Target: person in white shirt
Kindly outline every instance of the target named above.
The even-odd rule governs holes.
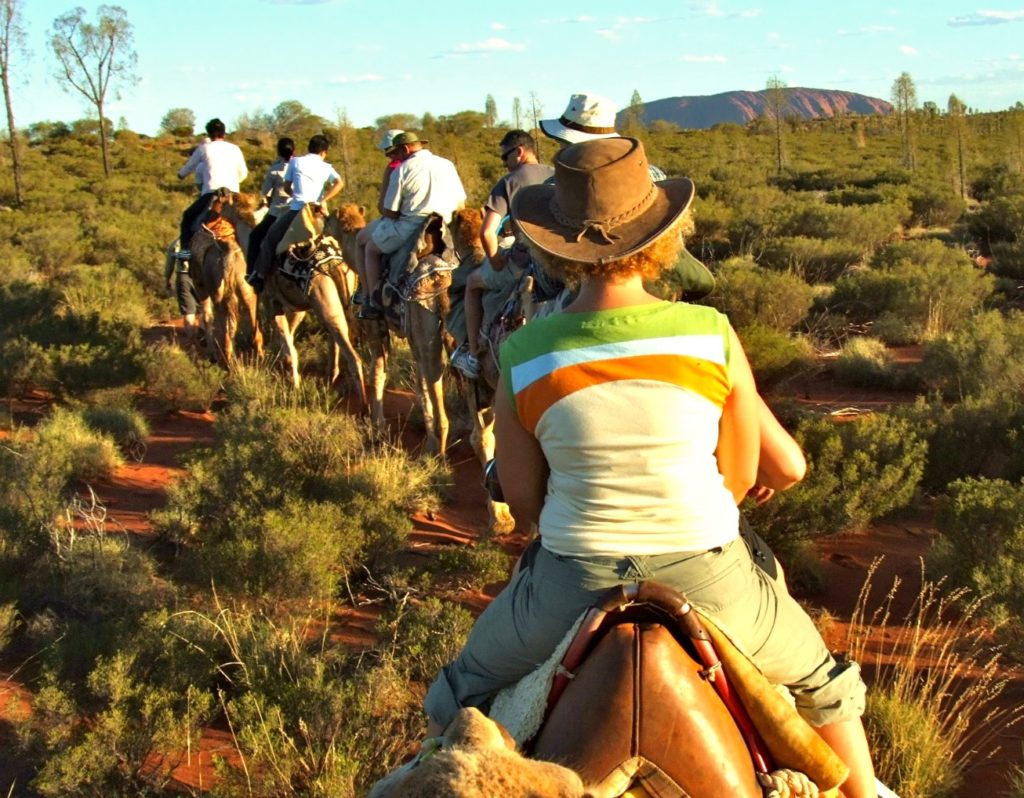
[[[374,229],[366,249],[365,260],[367,301],[360,310],[360,318],[380,318],[382,314],[377,294],[380,281],[382,254],[394,253],[415,234],[427,216],[437,212],[448,224],[452,214],[464,205],[466,194],[454,164],[426,149],[428,141],[419,139],[416,133],[405,132],[393,137],[391,152],[403,163],[393,171],[383,203],[382,217]]]
[[[330,142],[323,134],[316,134],[309,140],[307,155],[290,158],[284,177],[284,190],[292,196],[287,210],[280,214],[267,232],[252,270],[247,280],[259,292],[276,265],[276,250],[282,239],[296,217],[307,203],[317,205],[322,213],[326,213],[326,202],[342,191],[345,182],[332,165],[326,161]]]
[[[187,258],[190,240],[200,216],[207,210],[213,195],[218,189],[224,188],[238,193],[242,181],[247,177],[248,171],[241,148],[225,140],[226,128],[221,119],[213,118],[205,125],[209,140],[199,145],[178,173],[179,180],[194,172],[203,178],[199,198],[188,207],[183,214],[180,227],[180,240],[183,251],[178,253],[179,258]]]

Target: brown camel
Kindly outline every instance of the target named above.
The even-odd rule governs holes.
[[[460,382],[471,418],[470,442],[483,467],[494,457],[494,418],[493,403],[497,369],[488,362],[485,374],[493,375],[494,383],[482,377],[474,380],[461,378]],[[482,226],[482,212],[475,209],[461,209],[454,214],[449,227],[455,250],[460,262],[472,266],[479,267],[485,257],[480,240],[480,230]],[[515,522],[506,503],[487,498],[489,530],[495,534],[505,534],[514,530]]]
[[[372,363],[370,370],[370,411],[372,426],[381,431],[384,427],[383,398],[387,377],[387,362],[390,352],[390,330],[408,338],[416,369],[415,391],[423,413],[426,434],[425,453],[429,455],[443,455],[447,447],[449,423],[445,406],[442,379],[444,371],[444,317],[448,308],[447,287],[451,272],[439,274],[441,281],[431,278],[420,283],[410,296],[401,300],[402,323],[390,327],[385,320],[362,320],[358,322],[361,336],[368,346]],[[417,255],[422,258],[442,249],[441,232],[432,227],[423,234]],[[362,227],[366,225],[365,217],[351,212],[351,206],[342,206],[338,214],[345,213],[348,225]]]
[[[245,281],[246,265],[243,244],[254,224],[255,196],[222,191],[214,201],[214,217],[196,233],[191,242],[192,262],[191,274],[201,306],[202,325],[213,333],[207,337],[210,356],[226,367],[230,367],[234,358],[234,338],[237,332],[240,308],[244,308],[252,333],[253,345],[259,357],[263,352],[263,340],[257,317],[258,297]]]
[[[334,262],[328,266],[326,272],[314,271],[306,292],[293,280],[276,270],[267,280],[263,295],[274,325],[280,336],[284,356],[289,365],[293,385],[297,388],[300,383],[298,356],[294,343],[294,333],[308,311],[313,311],[329,335],[329,352],[326,378],[330,385],[340,388],[340,357],[345,358],[351,383],[362,407],[366,405],[366,393],[362,361],[352,342],[350,332],[352,328],[348,312],[355,281],[354,273],[343,263]],[[285,238],[290,244],[303,240],[302,232],[308,237],[317,234],[313,225],[321,227],[324,236],[332,236],[340,242],[346,259],[354,256],[356,231],[350,232],[341,216],[343,209],[338,209],[322,223],[311,216],[306,220],[301,213]]]

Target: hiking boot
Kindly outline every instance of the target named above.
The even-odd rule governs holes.
[[[353,294],[352,299],[352,304],[360,306],[364,304],[366,300],[366,296],[362,289],[360,288]]]
[[[357,318],[363,320],[382,320],[384,316],[383,308],[371,299],[360,306],[357,314]]]
[[[465,376],[470,379],[475,379],[479,378],[481,373],[480,364],[477,358],[470,354],[467,343],[463,343],[454,351],[450,359],[450,365],[457,369]]]

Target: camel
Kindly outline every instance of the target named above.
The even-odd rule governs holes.
[[[389,330],[408,338],[416,369],[415,392],[423,413],[426,434],[425,453],[430,456],[443,455],[447,448],[449,423],[445,406],[442,379],[444,371],[443,344],[444,317],[448,308],[447,286],[450,282],[450,271],[445,270],[418,283],[410,296],[399,298],[390,309],[391,325],[385,320],[360,320],[359,325],[362,336],[369,347],[372,361],[370,402],[371,422],[380,431],[384,426],[383,399],[387,376],[386,372],[390,346]],[[419,259],[434,258],[443,250],[439,216],[438,225],[430,224],[420,237],[416,254]]]
[[[441,738],[431,741],[433,746],[416,760],[377,783],[367,798],[492,798],[499,795],[505,798],[585,798],[584,789],[579,774],[558,764],[525,758],[515,751],[515,742],[503,728],[474,708],[461,709]]]
[[[362,407],[366,406],[366,392],[362,361],[352,342],[350,333],[352,326],[348,313],[355,282],[354,274],[345,264],[333,261],[323,270],[314,270],[306,292],[293,280],[276,269],[267,279],[263,297],[281,341],[283,355],[290,368],[292,383],[297,389],[300,384],[298,355],[294,343],[294,333],[308,311],[313,311],[328,334],[330,347],[326,378],[330,385],[340,387],[340,356],[344,356],[352,385]],[[346,219],[356,206],[343,206],[330,215],[323,225],[323,237],[333,236],[341,245],[346,261],[354,256],[356,228]],[[301,235],[312,236],[320,225],[310,214],[305,220],[303,213],[282,243],[286,245],[303,240]],[[292,230],[299,230],[293,237]]]
[[[194,235],[191,241],[191,275],[201,307],[202,324],[206,330],[213,330],[207,339],[210,356],[228,369],[234,360],[234,340],[238,327],[239,307],[244,308],[252,332],[253,344],[258,357],[263,354],[263,340],[257,317],[258,297],[245,280],[246,264],[243,246],[254,223],[255,197],[223,190],[215,199],[212,209],[216,215]]]
[[[483,468],[494,456],[494,419],[493,402],[497,373],[495,361],[489,356],[485,362],[484,377],[475,380],[460,379],[472,423],[470,442]],[[449,226],[456,254],[461,264],[477,268],[483,261],[485,256],[480,241],[480,231],[482,224],[482,212],[474,209],[462,209],[455,213]],[[497,501],[487,496],[489,530],[494,534],[506,534],[513,531],[515,522],[506,503]],[[488,325],[486,316],[483,334]],[[496,348],[488,345],[489,353]],[[491,380],[483,378],[490,375]]]

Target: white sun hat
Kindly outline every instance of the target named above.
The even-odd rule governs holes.
[[[392,148],[394,139],[406,131],[399,129],[389,129],[384,134],[379,145],[379,149],[386,152],[388,150]]]
[[[543,120],[539,122],[542,131],[549,137],[572,143],[578,143],[590,140],[614,137],[618,135],[615,128],[616,106],[607,98],[591,93],[581,93],[572,95],[565,110],[559,119]]]

